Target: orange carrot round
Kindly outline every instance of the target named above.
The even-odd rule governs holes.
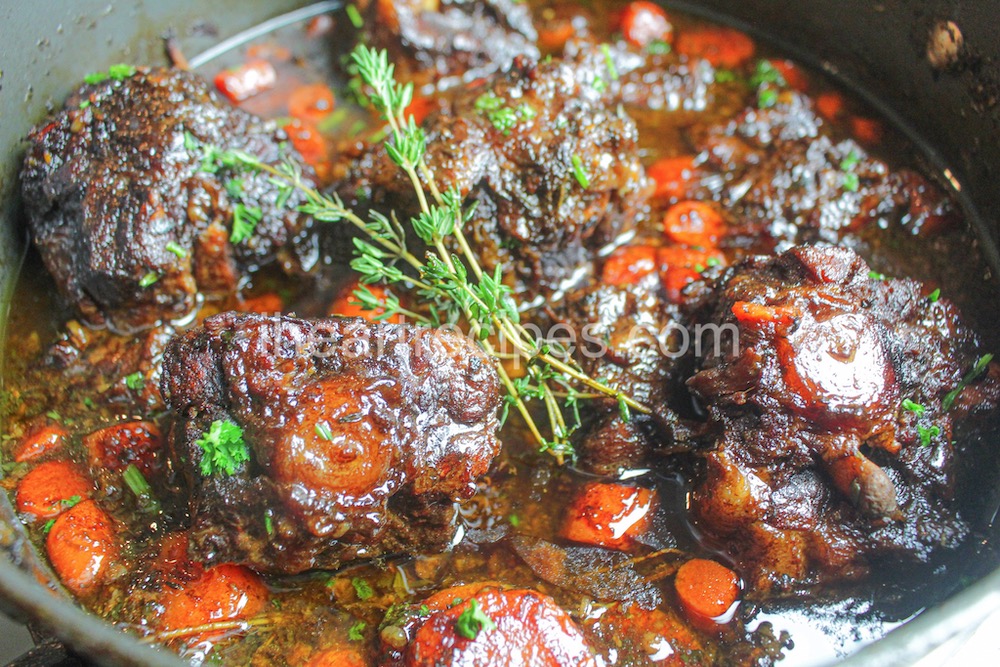
[[[675,577],[675,590],[682,607],[693,623],[702,626],[706,623],[728,622],[727,615],[731,612],[739,598],[740,590],[740,579],[732,570],[712,560],[695,558],[684,563],[678,570]]]
[[[68,435],[65,429],[57,425],[47,424],[30,432],[21,439],[14,451],[14,460],[19,463],[36,460],[61,447]]]
[[[631,285],[638,283],[642,278],[656,271],[656,249],[652,246],[642,246],[637,245],[618,248],[606,261],[602,270],[602,283],[618,286]]]
[[[561,533],[562,537],[570,541],[616,549],[627,550],[633,547],[637,538],[649,529],[655,497],[651,490],[641,487],[594,482],[586,485],[569,507]]]
[[[867,146],[873,146],[880,143],[883,135],[883,128],[881,122],[875,119],[857,116],[853,116],[850,122],[853,135],[858,141]]]
[[[276,71],[271,63],[262,59],[254,59],[236,68],[223,71],[217,74],[214,80],[216,88],[233,103],[239,103],[264,91],[273,88],[277,79]]]
[[[807,77],[801,69],[791,61],[782,59],[772,59],[768,61],[782,76],[787,84],[792,88],[801,92],[805,92],[809,86],[809,82]]]
[[[322,83],[316,83],[300,86],[291,93],[288,103],[289,114],[293,117],[312,124],[318,123],[332,112],[335,106],[335,100],[333,92],[330,87]]]
[[[394,315],[388,318],[376,319],[381,315],[385,313],[385,309],[381,307],[366,311],[360,304],[353,292],[361,287],[360,283],[355,282],[342,289],[338,296],[330,306],[327,314],[345,317],[359,317],[373,322],[382,321],[393,323],[400,323],[403,319],[398,315]],[[367,286],[368,290],[381,302],[385,299],[388,294],[385,286],[375,284]]]
[[[298,119],[294,119],[285,125],[284,129],[295,148],[300,154],[305,162],[315,168],[325,161],[328,155],[327,144],[322,136],[313,124]]]
[[[336,648],[332,649],[323,650],[310,656],[307,661],[303,664],[303,667],[364,667],[367,663],[361,655],[355,650],[351,649]]]
[[[232,564],[223,564],[203,571],[200,576],[177,587],[166,586],[160,601],[164,609],[158,620],[161,631],[168,631],[216,622],[248,619],[258,614],[264,607],[268,598],[267,589],[258,575],[245,567]]]
[[[117,558],[118,550],[112,519],[90,499],[79,503],[59,516],[51,527],[46,540],[46,549],[52,567],[64,585],[77,596],[94,590],[107,575],[110,565]]]
[[[134,464],[145,474],[151,474],[157,467],[157,460],[162,448],[162,438],[158,427],[153,422],[141,421],[134,421],[112,425],[89,434],[83,438],[83,443],[89,455],[89,461],[92,468],[101,468],[117,472],[125,470],[130,464]]]
[[[623,12],[621,22],[621,31],[626,40],[635,46],[642,48],[655,41],[660,41],[670,43],[673,35],[673,27],[665,11],[654,2],[638,1],[629,4]]]
[[[538,42],[542,49],[548,52],[557,52],[563,49],[566,43],[574,34],[575,30],[570,20],[555,20],[550,22],[538,31]]]
[[[826,92],[819,95],[815,98],[815,106],[820,115],[831,121],[835,120],[844,112],[845,102],[843,97],[840,93],[834,92]]]
[[[690,57],[698,57],[709,61],[713,66],[730,69],[738,67],[749,61],[755,53],[755,44],[749,36],[732,28],[712,27],[683,32],[678,35],[675,46],[677,52]]]
[[[697,201],[684,201],[671,206],[667,211],[664,217],[664,230],[667,236],[674,242],[694,247],[710,248],[715,246],[720,238],[724,233],[724,221],[720,213],[710,204]]]
[[[58,516],[73,500],[77,501],[89,497],[93,487],[91,482],[79,472],[74,464],[64,460],[44,462],[32,470],[20,481],[17,490],[17,508],[19,512],[32,516],[37,519],[49,519]]]
[[[284,309],[284,302],[280,295],[273,292],[267,292],[265,293],[243,299],[239,309],[243,312],[248,312],[264,314],[281,313]]]
[[[652,164],[646,172],[656,183],[655,196],[670,199],[681,199],[687,195],[687,191],[695,175],[694,156],[687,155],[683,156],[661,159]]]

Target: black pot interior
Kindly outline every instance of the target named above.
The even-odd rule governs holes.
[[[997,66],[1000,48],[993,31],[1000,13],[1000,2],[962,3],[944,0],[867,2],[859,0],[819,0],[807,4],[782,0],[747,3],[728,0],[666,3],[688,11],[725,17],[805,63],[824,70],[867,99],[905,131],[923,153],[926,170],[954,187],[977,234],[983,254],[995,271],[1000,264],[995,242],[1000,238],[1000,191],[995,186],[995,171],[1000,165],[1000,144],[992,140],[1000,124],[1000,71]],[[77,0],[70,11],[58,3],[11,3],[0,9],[0,40],[5,44],[0,59],[0,201],[0,287],[5,295],[3,323],[25,250],[25,233],[18,220],[17,173],[26,133],[86,73],[113,62],[164,63],[162,36],[172,30],[187,54],[201,52],[235,34],[302,5],[301,1],[242,2],[217,0],[210,7],[188,0],[109,4],[105,0]],[[9,614],[39,622],[82,652],[108,664],[179,664],[176,658],[149,649],[69,604],[52,584],[49,590],[35,582],[52,580],[26,540],[5,494],[0,497],[0,550],[0,600]],[[851,658],[857,664],[903,664],[964,631],[1000,605],[1000,571],[985,578]],[[963,481],[965,514],[984,531],[991,532],[998,502],[996,465],[975,461]],[[948,71],[935,71],[926,58],[928,32],[940,20],[953,20],[964,34],[964,56]],[[1000,330],[988,305],[996,301],[994,288],[983,288],[982,293],[967,295],[965,309],[991,347],[997,348]],[[982,556],[972,571],[981,575],[993,569],[995,562]],[[968,310],[986,303],[986,313]]]

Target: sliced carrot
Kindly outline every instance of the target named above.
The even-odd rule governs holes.
[[[279,294],[272,292],[267,292],[249,298],[243,299],[239,309],[243,312],[248,312],[266,314],[281,313],[284,309],[284,302]]]
[[[857,116],[853,116],[850,122],[853,135],[858,141],[867,146],[874,146],[881,142],[883,134],[883,127],[880,121],[875,119]]]
[[[709,203],[688,200],[675,204],[668,209],[664,217],[664,230],[668,238],[677,243],[694,247],[713,247],[717,245],[719,239],[724,233],[724,221],[720,213]]]
[[[657,259],[661,275],[661,280],[667,299],[674,303],[682,303],[684,299],[683,290],[687,285],[699,279],[702,271],[710,266],[723,264],[725,259],[723,255],[716,250],[691,248],[680,246],[665,246],[657,249]]]
[[[601,279],[603,283],[616,286],[631,285],[638,283],[642,278],[655,272],[657,268],[656,248],[652,246],[644,246],[634,245],[619,248],[607,259],[603,267]]]
[[[92,483],[78,471],[75,465],[65,460],[44,462],[28,473],[20,482],[17,489],[17,507],[19,512],[32,516],[37,519],[47,519],[54,518],[66,509],[71,502],[89,497],[93,488]]]
[[[712,560],[695,558],[684,563],[677,571],[674,584],[681,605],[691,621],[697,627],[708,629],[731,620],[740,592],[740,579],[732,570]]]
[[[312,124],[318,123],[332,112],[335,106],[334,94],[330,87],[321,83],[314,83],[301,86],[295,89],[291,94],[288,101],[289,114],[293,117]]]
[[[805,73],[799,67],[789,60],[781,59],[772,59],[768,61],[782,76],[787,84],[792,88],[801,92],[805,92],[809,86],[809,81]]]
[[[385,313],[385,308],[378,308],[371,310],[363,309],[353,291],[361,288],[360,284],[355,282],[343,288],[328,310],[328,314],[346,317],[360,317],[373,322],[382,321],[393,323],[402,323],[402,318],[398,315],[394,315],[388,318],[378,319],[379,316]],[[367,288],[378,300],[383,301],[388,295],[386,288],[380,285],[368,285]]]
[[[753,327],[759,327],[765,325],[775,325],[790,326],[794,322],[796,315],[795,310],[788,306],[769,306],[746,301],[737,301],[732,307],[732,311],[737,320],[741,324]]]
[[[833,121],[837,119],[844,111],[845,105],[845,101],[842,95],[836,92],[827,92],[819,94],[815,99],[815,105],[819,114],[828,120]]]
[[[136,465],[146,476],[158,469],[158,457],[162,450],[162,438],[158,427],[154,423],[145,421],[134,421],[114,425],[101,429],[84,437],[82,442],[88,453],[90,465],[94,468],[99,468],[119,472],[124,470],[131,464]]]
[[[56,519],[49,532],[46,541],[47,554],[54,570],[64,585],[77,596],[91,591],[105,579],[112,563],[118,558],[118,547],[112,519],[91,500],[84,500],[62,514]]]
[[[295,148],[300,154],[306,163],[316,168],[327,159],[328,153],[327,143],[317,129],[311,124],[298,119],[293,119],[292,121],[284,125],[284,129]]]
[[[691,57],[703,58],[716,67],[731,69],[739,67],[749,61],[755,53],[755,44],[749,36],[732,28],[714,27],[681,32],[677,37],[675,47],[678,53]]]
[[[408,117],[412,115],[415,123],[420,125],[435,108],[437,103],[435,98],[430,96],[416,96],[406,108],[404,113],[404,117]]]
[[[217,74],[214,80],[216,88],[233,103],[239,103],[275,86],[277,79],[277,74],[271,62],[261,59],[254,59],[237,68],[223,71]]]
[[[635,546],[636,539],[649,529],[656,497],[650,489],[625,485],[594,482],[586,485],[570,505],[560,535],[570,541],[622,550],[627,550]]]
[[[557,52],[562,50],[569,39],[573,37],[575,30],[570,20],[554,20],[549,22],[542,28],[538,32],[538,42],[542,49],[549,52]]]
[[[681,199],[685,197],[691,184],[695,177],[694,156],[687,155],[676,157],[659,159],[647,169],[647,174],[656,182],[655,196],[673,200]]]
[[[199,577],[177,586],[165,586],[160,601],[164,610],[157,620],[161,631],[176,630],[187,627],[195,627],[215,622],[247,619],[256,615],[266,606],[269,592],[258,574],[245,567],[232,564],[222,564],[203,571]]]
[[[673,27],[665,11],[654,2],[638,1],[629,4],[625,9],[622,15],[620,27],[623,35],[628,42],[642,49],[655,41],[671,43],[673,35]]]
[[[14,450],[14,460],[19,463],[36,460],[62,447],[69,433],[60,425],[45,424],[32,430],[21,439]]]
[[[596,663],[580,630],[570,616],[549,597],[533,590],[506,590],[494,588],[484,588],[471,597],[455,596],[449,608],[439,611],[432,611],[427,619],[415,632],[406,652],[404,664],[410,667],[442,667],[466,665],[530,665],[534,667],[560,667],[566,665],[577,667],[595,667]]]
[[[303,664],[303,667],[364,667],[368,664],[358,651],[351,649],[327,649],[314,654]]]

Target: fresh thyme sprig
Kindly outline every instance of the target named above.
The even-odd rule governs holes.
[[[406,110],[413,98],[413,84],[398,84],[386,53],[360,45],[351,53],[360,77],[370,90],[370,102],[388,124],[385,152],[411,182],[420,210],[409,222],[411,231],[429,248],[422,260],[407,248],[406,230],[395,217],[373,212],[364,221],[335,195],[325,196],[305,181],[300,168],[289,160],[275,167],[241,151],[223,151],[211,146],[202,147],[202,167],[209,172],[224,167],[268,173],[284,201],[296,190],[307,200],[299,210],[322,222],[347,222],[361,231],[367,238],[355,238],[352,268],[360,274],[362,287],[353,294],[364,309],[384,309],[378,320],[401,314],[427,327],[466,321],[483,351],[497,360],[496,369],[507,392],[501,418],[505,420],[511,407],[516,408],[542,450],[550,453],[561,463],[574,454],[569,437],[580,424],[579,401],[591,397],[609,397],[617,401],[622,419],[628,420],[633,410],[647,414],[650,410],[627,395],[586,374],[562,347],[536,339],[523,325],[510,287],[502,282],[502,268],[498,266],[492,275],[482,269],[462,230],[474,211],[463,208],[463,196],[455,189],[440,189],[425,159],[427,137]],[[427,314],[406,310],[392,292],[380,298],[365,286],[380,283],[414,291]],[[549,422],[549,437],[543,434],[527,406],[529,400],[541,401]],[[512,378],[500,361],[513,357],[525,362],[525,376]],[[497,349],[496,341],[510,342],[514,356]],[[568,425],[564,412],[573,418]],[[577,387],[591,390],[584,394]]]

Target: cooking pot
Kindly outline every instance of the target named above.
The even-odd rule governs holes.
[[[1000,1],[916,0],[756,0],[706,0],[666,4],[733,23],[808,65],[824,70],[876,106],[920,147],[928,172],[939,174],[957,193],[992,271],[1000,267],[996,241],[1000,235],[1000,189],[995,186],[1000,163],[1000,67],[1000,44],[994,32],[1000,17]],[[17,195],[17,176],[27,130],[65,97],[85,74],[117,62],[163,64],[163,36],[172,32],[186,54],[196,54],[276,17],[296,12],[292,19],[335,8],[337,1],[303,7],[302,0],[213,0],[210,4],[193,0],[140,0],[129,3],[104,0],[6,2],[0,9],[0,286],[3,295],[0,328],[5,328],[7,311],[27,242]],[[75,607],[31,546],[6,496],[0,493],[0,608],[14,618],[35,623],[80,653],[104,665],[182,665],[177,657],[151,648]],[[936,647],[961,640],[989,614],[1000,609],[1000,569],[916,617],[849,658],[846,663],[858,665],[911,664]],[[982,472],[975,482],[980,498],[965,513],[974,525],[991,526],[998,504],[997,478]],[[954,41],[955,29],[961,33],[961,44],[953,58],[928,58],[929,35],[946,28],[946,41]],[[998,434],[992,433],[979,444],[989,446]]]

